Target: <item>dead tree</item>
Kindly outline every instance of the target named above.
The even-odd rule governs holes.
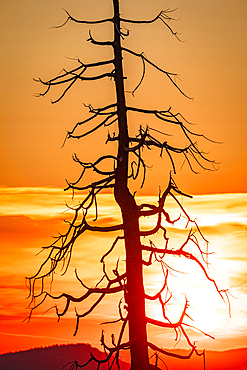
[[[105,19],[90,21],[76,19],[66,11],[67,19],[59,28],[70,22],[89,25],[111,23],[113,31],[113,40],[97,41],[90,31],[88,42],[110,48],[114,51],[112,59],[87,63],[77,60],[78,65],[74,69],[64,70],[56,77],[47,81],[38,80],[47,89],[38,96],[44,96],[53,88],[57,86],[63,87],[63,91],[53,103],[59,102],[77,81],[91,81],[105,79],[112,79],[115,85],[116,101],[109,105],[97,108],[88,105],[90,117],[77,123],[72,130],[68,131],[66,139],[82,139],[102,127],[108,127],[117,122],[118,133],[112,135],[108,133],[106,143],[116,142],[118,147],[116,155],[105,154],[93,162],[84,162],[75,155],[73,159],[82,167],[82,173],[76,182],[69,182],[66,190],[85,191],[85,196],[78,206],[73,208],[74,216],[65,233],[59,235],[49,247],[43,247],[47,252],[47,257],[35,275],[27,278],[31,298],[29,319],[37,307],[50,297],[55,301],[65,297],[67,303],[62,311],[55,307],[58,319],[66,314],[72,302],[82,302],[90,296],[96,297],[90,309],[82,313],[76,312],[76,322],[75,335],[78,330],[80,320],[91,312],[108,295],[122,292],[123,296],[119,304],[119,321],[123,323],[117,341],[112,336],[112,345],[107,345],[102,333],[101,342],[106,353],[106,359],[101,361],[91,356],[88,362],[96,361],[99,369],[102,363],[115,363],[119,367],[119,352],[123,349],[130,349],[132,370],[147,369],[158,365],[149,365],[149,348],[156,352],[188,359],[194,353],[204,356],[204,352],[199,353],[185,330],[190,326],[184,320],[187,314],[188,302],[185,296],[184,307],[177,322],[171,322],[166,308],[172,296],[168,284],[170,268],[165,261],[167,256],[172,255],[191,260],[201,268],[205,276],[212,284],[223,300],[227,300],[227,291],[219,289],[215,281],[210,278],[207,269],[207,247],[204,251],[199,243],[199,238],[207,246],[207,241],[202,234],[195,221],[191,219],[179,200],[180,195],[191,197],[179,190],[174,180],[176,165],[174,157],[178,154],[183,157],[193,172],[197,172],[195,166],[213,170],[215,162],[207,158],[206,154],[197,147],[197,136],[203,136],[191,131],[187,122],[180,113],[173,113],[171,109],[157,110],[127,105],[124,84],[125,78],[123,72],[124,55],[130,54],[142,61],[143,71],[141,79],[133,93],[139,88],[145,76],[145,66],[150,65],[168,79],[181,94],[186,95],[176,83],[175,74],[169,72],[154,63],[143,54],[122,46],[129,33],[123,25],[136,24],[143,25],[161,21],[171,34],[178,37],[169,24],[172,19],[170,9],[162,11],[150,20],[135,20],[123,18],[119,10],[119,0],[112,0],[113,8],[113,16]],[[46,280],[53,277],[54,272],[62,266],[63,272],[67,272],[75,242],[86,232],[97,232],[108,233],[118,231],[119,235],[101,258],[103,273],[102,279],[93,287],[86,286],[75,271],[76,277],[81,282],[82,292],[78,298],[64,292],[59,295],[52,294],[46,287]],[[142,177],[141,187],[144,185],[147,167],[142,155],[145,149],[158,148],[161,156],[166,154],[170,161],[172,170],[167,188],[159,193],[157,204],[138,204],[129,187],[129,180]],[[173,328],[177,339],[183,335],[191,349],[187,356],[178,356],[167,352],[148,341],[146,328],[148,323],[164,328]],[[95,221],[98,217],[97,202],[99,193],[107,189],[113,192],[116,201],[120,208],[123,223],[112,226],[98,226],[88,220],[88,214],[95,207]],[[190,227],[184,243],[176,248],[170,248],[166,225],[175,224],[179,219],[172,220],[166,209],[166,200],[168,196],[173,198]],[[164,274],[164,283],[162,289],[153,296],[146,294],[144,288],[143,265],[151,265],[154,261],[160,263]],[[164,129],[162,133],[154,127],[140,125],[136,136],[130,136],[128,126],[128,118],[130,111],[151,116],[164,124]],[[126,257],[126,272],[119,273],[118,262],[113,272],[113,278],[108,275],[105,259],[120,242],[124,242]],[[162,140],[166,123],[180,128],[187,144],[176,148],[166,140]],[[145,300],[158,300],[162,308],[163,322],[147,317],[145,307]],[[157,225],[149,230],[142,230],[140,226],[140,218],[157,215]],[[145,243],[144,237],[149,237],[161,231],[164,237],[165,247],[160,248],[150,239],[149,244]],[[99,175],[99,179],[88,184],[83,184],[84,175],[88,170],[92,170]],[[200,259],[186,249],[190,243],[195,245],[200,253]],[[109,70],[106,72],[87,76],[86,71],[94,71],[103,66]],[[75,362],[68,365],[73,370],[87,365]],[[92,128],[81,132],[88,122],[96,122]],[[101,170],[101,164],[112,162],[111,168]],[[129,340],[123,343],[124,330],[128,330]],[[143,256],[144,251],[150,255],[147,262]]]

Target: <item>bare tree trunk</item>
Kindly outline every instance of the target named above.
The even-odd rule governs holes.
[[[120,37],[119,0],[113,0],[114,6],[115,30],[114,44],[115,66],[116,80],[115,78],[116,88],[118,113],[119,139],[118,157],[119,159],[116,172],[115,193],[115,198],[121,209],[124,227],[126,256],[127,289],[126,298],[128,306],[129,324],[129,339],[134,342],[131,346],[131,370],[136,370],[140,369],[147,370],[149,366],[147,343],[146,323],[145,312],[145,301],[143,281],[142,254],[139,227],[139,220],[137,206],[133,196],[128,189],[128,151],[124,149],[129,147],[129,141],[125,98],[124,89],[124,80],[122,64],[122,55]]]
[[[75,154],[73,159],[82,166],[82,171],[77,181],[68,183],[67,189],[89,191],[78,205],[67,208],[74,211],[73,221],[68,221],[68,227],[65,233],[61,234],[47,247],[48,254],[37,273],[27,278],[31,299],[29,321],[34,310],[47,300],[51,299],[55,300],[66,299],[66,306],[61,310],[54,306],[58,319],[66,314],[72,302],[81,303],[90,296],[96,297],[90,309],[81,313],[76,310],[76,325],[74,336],[78,331],[80,319],[88,315],[102,300],[105,296],[121,292],[124,293],[128,317],[124,318],[119,311],[122,324],[117,343],[112,340],[112,348],[105,344],[103,332],[101,340],[106,356],[103,360],[92,357],[81,366],[76,360],[68,364],[70,370],[85,367],[93,360],[100,369],[102,364],[107,362],[109,369],[114,363],[118,364],[120,350],[130,348],[131,356],[131,370],[145,370],[158,369],[158,352],[165,355],[189,360],[193,353],[203,357],[205,369],[205,351],[199,353],[185,330],[184,321],[189,305],[186,296],[179,320],[174,323],[167,317],[165,309],[172,296],[167,281],[170,270],[163,260],[167,255],[179,257],[192,261],[199,266],[208,281],[212,283],[224,302],[229,302],[228,289],[219,289],[215,281],[207,273],[208,242],[201,232],[195,220],[191,219],[177,197],[181,195],[191,197],[180,191],[172,177],[165,191],[159,194],[158,205],[145,203],[138,207],[134,198],[129,189],[128,178],[136,179],[139,175],[139,169],[143,168],[144,173],[143,184],[145,179],[146,166],[142,157],[142,148],[155,148],[159,150],[161,158],[163,152],[168,155],[174,173],[177,173],[173,155],[178,154],[188,163],[191,170],[195,172],[193,163],[204,169],[215,170],[215,163],[206,157],[204,152],[198,149],[196,137],[201,136],[187,127],[187,122],[180,113],[173,114],[170,108],[166,110],[157,110],[126,106],[125,98],[122,51],[142,60],[143,66],[142,78],[133,92],[140,86],[145,75],[145,66],[149,65],[168,77],[171,82],[183,95],[187,96],[175,82],[176,74],[168,72],[152,62],[142,53],[138,53],[121,45],[121,37],[128,36],[129,32],[123,33],[121,29],[121,23],[140,24],[149,24],[159,21],[166,25],[170,32],[178,38],[177,33],[172,30],[168,23],[172,19],[170,10],[162,11],[154,18],[147,20],[136,20],[121,18],[119,10],[119,0],[112,0],[114,11],[114,17],[96,20],[80,20],[73,17],[66,11],[67,19],[60,27],[62,27],[70,21],[83,24],[94,24],[111,23],[114,28],[114,40],[96,41],[90,31],[88,40],[93,44],[113,48],[114,58],[84,64],[78,59],[79,66],[68,71],[64,69],[56,77],[46,81],[40,79],[36,80],[46,87],[45,91],[37,96],[45,96],[51,88],[63,85],[63,91],[53,103],[60,101],[77,80],[90,81],[113,77],[115,83],[116,99],[114,103],[96,109],[89,105],[90,117],[76,124],[72,130],[68,131],[66,139],[73,138],[80,139],[94,132],[103,126],[109,126],[118,119],[118,137],[108,135],[107,141],[118,142],[118,156],[107,154],[100,157],[93,163],[81,161]],[[82,294],[78,297],[65,292],[57,296],[47,292],[45,281],[49,280],[60,266],[64,275],[67,271],[75,242],[84,233],[89,231],[106,233],[117,231],[122,234],[117,236],[110,248],[101,258],[103,276],[95,286],[89,288],[84,284],[75,270],[76,277],[82,286]],[[145,128],[140,124],[138,136],[131,136],[128,131],[127,116],[128,110],[155,117],[160,122],[179,127],[185,139],[184,145],[176,147],[159,139],[160,134],[166,133],[147,126]],[[188,355],[179,355],[163,350],[147,340],[147,323],[162,328],[174,329],[176,341],[178,332],[183,336],[191,349]],[[123,223],[102,226],[91,222],[91,210],[95,208],[95,222],[98,218],[97,205],[97,197],[102,190],[114,188],[115,199],[120,207]],[[180,217],[172,221],[164,205],[168,195],[176,202],[181,213],[187,221],[186,228],[190,225],[185,242],[176,248],[169,248],[166,225],[177,223]],[[145,295],[143,273],[143,264],[152,264],[152,259],[161,265],[164,276],[163,286],[154,296]],[[108,275],[104,260],[112,251],[118,241],[123,239],[123,229],[124,234],[126,261],[126,271],[119,275],[117,264],[113,280]],[[163,321],[147,317],[145,311],[145,299],[158,301],[163,311]],[[151,236],[162,230],[165,248],[158,248],[150,239],[150,245],[141,244],[141,235]],[[140,230],[139,218],[157,215],[157,225],[148,230]],[[81,181],[86,170],[95,171],[100,175],[100,179],[84,185]],[[90,76],[84,76],[85,71],[108,65],[108,73],[95,72]],[[113,166],[107,171],[99,170],[98,165],[105,160],[113,162]],[[149,365],[148,348],[156,353],[155,365]],[[200,259],[186,248],[192,243],[198,248]],[[137,168],[132,168],[130,153],[138,158]],[[95,123],[81,132],[76,129],[90,121]],[[128,322],[129,328],[129,340],[123,342],[123,336]],[[142,258],[142,250],[149,254],[149,260],[145,262]],[[199,238],[206,246],[205,251],[200,247]],[[152,258],[157,255],[161,258]],[[163,301],[162,295],[167,298]]]

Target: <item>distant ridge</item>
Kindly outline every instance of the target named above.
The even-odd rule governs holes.
[[[103,358],[105,357],[104,353],[88,344],[72,344],[68,345],[56,345],[49,347],[29,349],[31,350],[9,353],[0,355],[0,370],[61,370],[63,366],[72,361],[78,361],[79,365],[84,363],[89,359],[91,351],[97,358]],[[247,348],[241,348],[227,351],[206,351],[206,370],[247,370]],[[203,365],[202,358],[194,355],[188,360],[180,360],[165,356],[161,356],[165,363],[165,366],[160,360],[158,365],[161,369],[176,370],[203,370]],[[121,360],[121,370],[129,370],[131,365]],[[98,367],[94,363],[92,363],[85,368],[85,370],[94,370]],[[171,352],[182,354],[188,354],[187,350],[174,350]],[[100,370],[107,370],[107,364],[100,366]],[[116,370],[116,366],[112,368]]]
[[[206,370],[247,370],[247,348],[241,348],[237,349],[222,351],[216,351],[206,350]],[[184,360],[174,359],[170,357],[164,356],[162,357],[165,361],[168,370],[203,370],[203,362],[202,357],[199,357],[194,354],[189,360]],[[172,352],[184,355],[188,354],[189,350],[181,350],[172,350]],[[167,370],[165,366],[161,366],[161,363],[159,363],[160,368]]]
[[[0,355],[0,369],[3,370],[60,370],[69,362],[77,360],[79,364],[85,363],[90,357],[90,352],[96,357],[100,359],[105,358],[105,354],[97,349],[88,344],[70,344],[68,345],[56,345],[49,347],[36,348],[24,351],[7,353],[7,354]],[[129,370],[130,366],[121,360],[121,370]],[[97,368],[96,364],[92,362],[84,370],[94,370]],[[100,366],[100,370],[107,370],[107,363]],[[116,365],[111,369],[117,370]]]

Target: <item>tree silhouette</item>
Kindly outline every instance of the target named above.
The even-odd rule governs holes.
[[[122,324],[117,340],[112,336],[112,345],[106,345],[103,331],[101,341],[106,354],[106,360],[99,360],[92,355],[88,362],[95,361],[99,366],[108,361],[110,368],[114,362],[119,367],[118,357],[121,349],[130,349],[132,370],[158,368],[158,353],[181,358],[189,358],[193,353],[204,356],[204,352],[198,352],[195,343],[191,342],[186,329],[193,326],[185,322],[189,302],[186,296],[179,320],[174,323],[169,318],[167,307],[172,297],[168,282],[172,269],[166,262],[167,256],[181,257],[192,261],[200,267],[206,279],[210,281],[223,300],[228,301],[227,290],[220,290],[214,280],[209,276],[207,268],[208,262],[207,241],[201,232],[195,220],[191,219],[179,200],[179,196],[191,197],[180,190],[172,177],[176,172],[176,155],[182,156],[193,172],[197,172],[195,167],[211,170],[215,169],[215,162],[209,159],[205,153],[198,148],[196,137],[205,137],[192,131],[188,123],[180,113],[173,113],[171,108],[164,110],[158,110],[128,105],[124,86],[125,78],[123,71],[124,56],[130,54],[142,62],[142,78],[132,92],[134,94],[145,78],[147,64],[151,66],[163,75],[186,97],[176,82],[176,74],[168,72],[151,61],[145,55],[123,46],[125,38],[129,36],[129,31],[123,26],[130,24],[149,24],[161,21],[171,34],[179,39],[178,35],[170,26],[172,10],[162,11],[150,20],[135,20],[123,18],[119,10],[119,0],[112,0],[113,8],[113,16],[105,19],[90,21],[76,19],[66,11],[67,19],[59,28],[70,22],[89,25],[107,23],[112,24],[113,36],[112,40],[102,41],[95,40],[90,30],[88,41],[92,44],[112,48],[113,58],[84,64],[79,58],[75,69],[64,70],[56,77],[47,81],[37,80],[47,89],[38,96],[45,96],[53,87],[58,86],[63,88],[62,92],[53,103],[59,102],[77,81],[92,81],[106,79],[112,79],[114,83],[116,99],[112,104],[96,108],[89,104],[89,118],[77,123],[72,130],[67,133],[66,139],[83,139],[100,128],[117,124],[117,133],[108,133],[106,143],[115,142],[117,146],[117,154],[105,154],[93,162],[84,162],[74,155],[73,160],[81,166],[81,174],[76,182],[68,182],[67,190],[84,192],[85,196],[79,204],[71,209],[74,213],[73,220],[67,221],[68,227],[65,233],[59,235],[51,245],[43,248],[49,253],[35,275],[27,278],[31,299],[29,320],[35,309],[48,298],[55,300],[66,298],[66,304],[61,312],[55,304],[57,319],[66,314],[72,302],[82,302],[91,296],[96,297],[93,304],[86,312],[80,313],[76,311],[76,326],[74,336],[77,332],[80,320],[94,310],[106,296],[122,292],[122,298],[119,303],[119,320]],[[80,296],[76,297],[66,293],[55,295],[47,290],[45,282],[47,278],[53,279],[54,272],[62,266],[63,274],[68,270],[75,241],[86,232],[119,233],[100,260],[103,272],[101,280],[93,287],[86,286],[75,271],[76,279],[81,283],[82,291]],[[157,204],[138,204],[135,195],[131,193],[129,182],[141,178],[141,188],[145,183],[147,168],[143,155],[144,149],[158,148],[161,157],[167,155],[171,164],[169,181],[166,189],[159,192]],[[174,329],[176,339],[184,337],[191,349],[186,357],[167,352],[147,340],[147,324]],[[121,212],[122,222],[116,225],[100,226],[96,222],[99,217],[97,203],[98,195],[106,190],[112,192]],[[153,296],[148,295],[144,288],[143,266],[151,266],[154,262],[159,263],[163,271],[164,279],[162,288]],[[182,216],[187,220],[188,233],[183,243],[175,248],[170,248],[167,226],[176,224]],[[163,132],[151,126],[141,124],[134,137],[129,133],[129,116],[131,112],[153,117],[164,125]],[[106,257],[123,242],[125,249],[126,272],[120,273],[118,260],[111,274],[107,270]],[[147,300],[160,302],[163,314],[163,320],[152,319],[146,315],[145,304]],[[169,136],[166,136],[166,124],[178,128],[183,135],[185,144],[176,147],[169,143]],[[180,209],[181,217],[172,220],[166,209],[166,201],[168,197],[172,198]],[[140,227],[140,219],[157,215],[156,226],[148,230]],[[151,238],[147,244],[145,237],[150,237],[162,231],[165,246],[160,249]],[[99,176],[97,180],[83,185],[84,174],[92,170]],[[155,366],[149,363],[149,348],[155,352]],[[75,362],[67,365],[73,370],[87,365]],[[199,252],[199,258],[188,250],[191,244],[195,246]],[[95,213],[95,224],[88,216],[93,209]],[[124,334],[128,327],[128,341],[124,341]],[[102,67],[106,68],[106,72],[94,72]],[[92,123],[91,129],[84,129],[88,123]],[[200,245],[200,241],[206,246],[204,251]]]

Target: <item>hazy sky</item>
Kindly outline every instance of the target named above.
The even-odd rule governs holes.
[[[82,0],[26,1],[9,0],[0,4],[1,18],[1,51],[0,66],[1,81],[0,118],[1,162],[0,185],[13,186],[65,186],[65,179],[74,180],[81,170],[70,159],[75,150],[84,159],[98,154],[89,139],[79,142],[70,141],[61,149],[67,131],[78,121],[86,117],[88,113],[83,103],[101,106],[115,99],[112,81],[80,83],[59,103],[51,106],[50,98],[55,99],[60,93],[56,89],[46,98],[33,98],[34,93],[43,91],[42,86],[32,80],[33,77],[47,79],[54,77],[65,67],[72,68],[76,63],[64,57],[80,57],[84,62],[94,61],[111,55],[109,49],[94,46],[86,42],[89,27],[85,25],[69,24],[61,29],[50,29],[54,25],[60,25],[65,19],[64,7],[78,18],[93,19],[111,15],[111,0],[89,1]],[[123,16],[144,19],[152,18],[162,9],[179,7],[173,16],[179,20],[171,24],[184,42],[178,42],[161,22],[150,26],[130,26],[130,35],[126,40],[126,45],[145,55],[166,70],[178,73],[181,79],[180,86],[194,101],[184,98],[169,82],[167,78],[148,68],[145,81],[132,99],[128,93],[128,103],[151,108],[167,109],[171,104],[174,112],[181,112],[189,121],[198,124],[191,128],[225,144],[200,143],[203,149],[210,152],[210,157],[221,163],[219,171],[196,176],[189,173],[185,166],[177,178],[185,190],[194,193],[245,192],[247,181],[245,168],[247,163],[246,144],[246,59],[247,3],[243,0],[186,1],[176,0],[136,1],[121,0],[121,11]],[[133,90],[142,75],[141,62],[130,57],[126,60],[125,69],[127,77],[126,90]],[[147,161],[150,166],[154,160],[157,166],[148,172],[152,181],[163,168],[165,172],[170,169],[165,159],[160,161],[158,154]],[[112,35],[111,27],[89,26],[96,39],[103,40]],[[104,146],[107,131],[103,129],[91,139],[103,151],[109,149]],[[155,194],[162,182],[159,178],[155,186],[147,182],[146,192]],[[141,123],[148,124],[148,119],[144,117]],[[134,117],[131,126],[136,123]]]

